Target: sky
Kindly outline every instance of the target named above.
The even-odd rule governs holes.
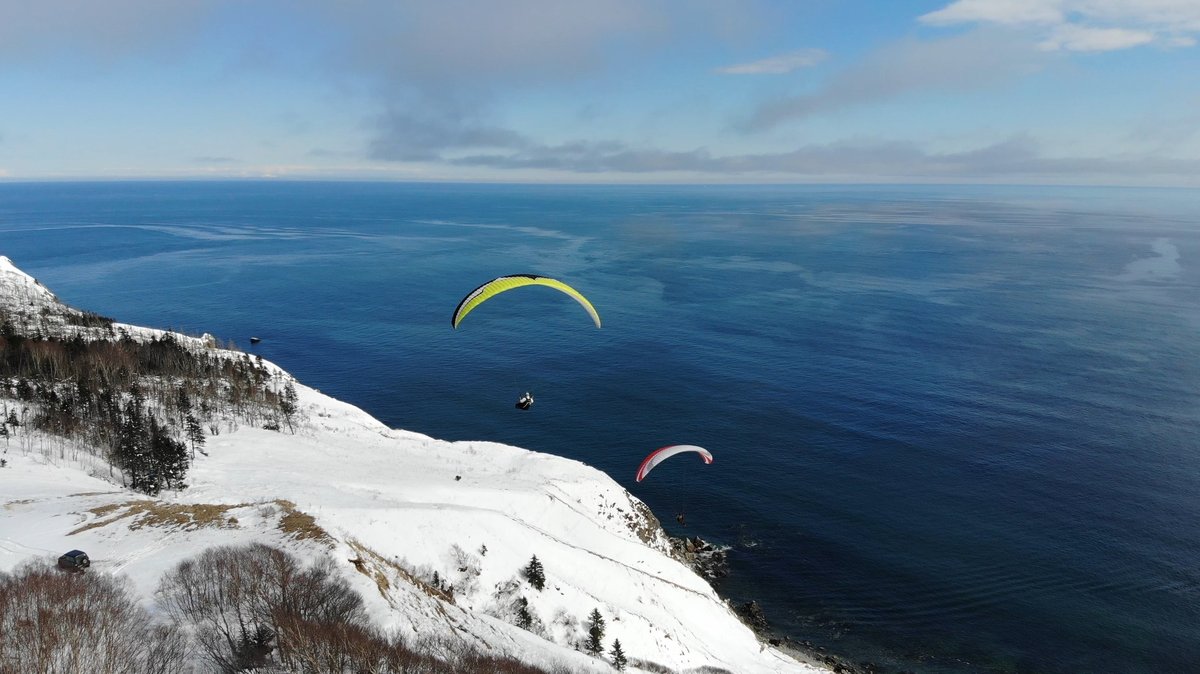
[[[636,183],[978,183],[1200,186],[1200,0],[214,0],[0,0],[0,180],[253,178]]]

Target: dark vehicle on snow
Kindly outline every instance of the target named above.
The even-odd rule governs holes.
[[[71,550],[58,558],[58,568],[70,571],[82,571],[90,566],[90,560],[87,554],[80,550]]]

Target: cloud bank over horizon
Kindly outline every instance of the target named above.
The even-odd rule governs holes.
[[[923,15],[918,20],[929,25],[992,24],[1021,27],[1039,33],[1042,37],[1039,47],[1048,50],[1095,51],[1112,51],[1155,43],[1165,47],[1193,47],[1200,30],[1200,4],[1192,0],[957,0],[940,9]]]
[[[102,8],[82,0],[53,0],[37,4],[8,2],[0,29],[0,87],[26,94],[10,100],[0,133],[0,175],[9,179],[246,176],[467,180],[748,182],[753,181],[952,181],[1199,185],[1200,134],[1193,133],[1200,68],[1200,4],[1189,0],[941,0],[913,9],[852,0],[836,13],[774,0],[732,4],[721,0],[625,0],[569,6],[550,0],[361,1],[334,5],[308,0],[243,3],[226,0],[115,0]]]

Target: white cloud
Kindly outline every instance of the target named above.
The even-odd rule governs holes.
[[[920,17],[922,22],[934,25],[951,25],[963,23],[997,23],[1007,25],[1013,25],[1033,23],[1057,23],[1063,21],[1063,14],[1059,7],[1062,3],[1056,0],[958,0],[943,8]]]
[[[1196,44],[1196,35],[1200,33],[1200,0],[956,0],[942,8],[919,17],[922,23],[941,26],[965,24],[994,24],[1026,28],[1038,33],[1042,49],[1078,51],[1112,51],[1155,43],[1165,47],[1190,47]]]
[[[787,122],[858,106],[893,100],[916,93],[973,91],[1002,83],[1038,70],[1046,58],[1024,40],[1014,38],[1010,31],[984,30],[931,41],[909,39],[886,45],[859,63],[836,74],[814,91],[799,95],[774,98],[760,103],[740,125],[745,131],[761,131]]]
[[[786,74],[801,68],[805,68],[814,66],[827,58],[828,54],[824,50],[811,48],[774,56],[757,61],[729,66],[716,69],[716,73],[737,75],[748,74]]]
[[[933,153],[912,142],[881,139],[847,139],[824,144],[811,144],[776,153],[715,155],[702,148],[688,151],[673,151],[632,147],[617,142],[595,143],[576,142],[559,145],[529,145],[516,151],[479,154],[460,157],[453,162],[460,166],[598,174],[642,174],[712,176],[759,180],[765,175],[782,179],[918,181],[941,180],[1030,183],[1167,184],[1199,186],[1200,160],[1172,158],[1142,153],[1102,156],[1049,157],[1040,142],[1024,134],[998,143],[955,152]]]
[[[572,86],[619,66],[627,68],[670,51],[679,40],[710,41],[737,35],[745,21],[746,4],[715,0],[606,0],[602,2],[564,3],[559,0],[442,0],[433,3],[416,0],[366,0],[356,3],[325,3],[309,0],[333,31],[345,38],[340,42],[342,64],[377,84],[382,112],[371,119],[368,152],[375,159],[433,162],[459,152],[520,147],[528,141],[498,118],[494,102],[567,83]]]
[[[1064,24],[1054,28],[1050,36],[1039,44],[1040,48],[1050,50],[1087,51],[1110,51],[1148,44],[1155,41],[1155,35],[1149,31],[1118,28],[1095,28],[1072,24]]]
[[[47,0],[39,2],[3,2],[3,19],[0,23],[0,55],[8,59],[27,56],[42,57],[65,51],[84,54],[93,59],[109,60],[125,56],[147,47],[166,49],[177,48],[194,34],[196,25],[203,25],[205,19],[229,4],[231,0],[181,0],[170,2],[151,0],[114,0],[98,3],[87,0]]]
[[[1200,32],[1200,3],[1195,0],[1062,0],[1064,5],[1068,10],[1092,19],[1119,24],[1129,24],[1150,26],[1165,31]]]

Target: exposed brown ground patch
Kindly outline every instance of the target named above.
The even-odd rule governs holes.
[[[374,581],[382,596],[391,602],[387,592],[391,587],[391,583],[388,577],[389,573],[394,573],[401,579],[415,586],[427,595],[452,604],[455,603],[453,595],[429,584],[415,576],[397,562],[387,558],[357,540],[351,539],[346,542],[357,554],[357,558],[349,560],[359,572],[369,577]]]
[[[333,539],[326,531],[316,524],[315,518],[297,509],[294,503],[282,499],[274,501],[285,511],[279,522],[278,528],[297,540],[313,540],[329,545],[333,544]]]
[[[123,507],[126,504],[108,504],[108,505],[96,507],[88,510],[99,517],[103,517]]]
[[[69,532],[70,535],[101,527],[129,518],[134,518],[127,527],[132,530],[149,526],[187,530],[193,530],[203,528],[233,528],[237,525],[230,525],[226,514],[229,510],[246,507],[252,504],[169,504],[146,500],[99,506],[88,511],[100,518]],[[114,513],[113,517],[104,518]]]
[[[106,526],[122,520],[131,519],[127,528],[134,530],[146,527],[157,527],[190,530],[205,528],[220,528],[233,529],[239,526],[238,519],[228,514],[232,510],[254,506],[250,503],[226,504],[181,504],[144,500],[102,505],[86,510],[98,518],[71,531],[68,536]],[[318,525],[313,517],[298,510],[292,502],[280,499],[273,502],[284,511],[277,527],[295,540],[312,540],[331,545],[334,539]]]

